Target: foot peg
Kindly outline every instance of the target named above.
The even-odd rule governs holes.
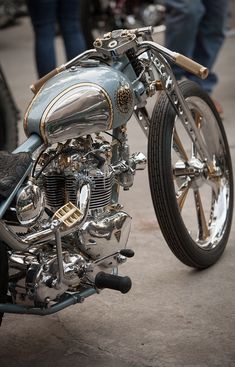
[[[128,258],[130,258],[134,256],[135,254],[133,250],[131,249],[122,249],[121,251],[120,249],[120,254]]]
[[[128,276],[122,277],[123,276],[114,275],[103,272],[99,272],[96,276],[95,279],[95,283],[96,287],[101,289],[106,288],[117,290],[124,294],[128,292],[131,288],[132,284],[131,280]]]

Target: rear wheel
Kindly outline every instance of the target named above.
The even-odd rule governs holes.
[[[194,117],[198,129],[208,149],[210,155],[213,160],[215,168],[214,172],[209,172],[205,163],[201,160],[196,148],[187,134],[166,95],[163,92],[154,108],[150,127],[148,148],[149,178],[152,200],[161,230],[170,248],[180,261],[189,266],[200,268],[205,268],[215,263],[221,256],[227,243],[231,227],[233,210],[233,183],[231,159],[227,140],[221,120],[210,97],[195,83],[188,81],[184,81],[180,85],[183,94]]]

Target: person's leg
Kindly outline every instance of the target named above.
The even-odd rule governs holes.
[[[66,52],[67,59],[69,60],[73,58],[86,49],[85,40],[82,32],[80,23],[79,4],[79,0],[58,0],[58,19],[61,30]]]
[[[204,14],[205,10],[201,0],[165,0],[166,8],[166,22],[165,43],[166,47],[173,51],[179,52],[186,56],[191,57],[194,53],[194,49],[198,30],[198,26]],[[182,77],[186,73],[180,68],[173,65],[173,70],[177,78]]]
[[[35,35],[35,52],[36,64],[39,78],[46,74],[52,70],[56,67],[56,61],[54,45],[55,30],[56,18],[56,0],[27,0],[27,4],[33,27]]]
[[[205,14],[201,21],[199,26],[199,30],[197,35],[196,46],[192,55],[194,60],[202,64],[208,68],[210,72],[208,78],[204,80],[196,80],[208,93],[212,92],[214,87],[217,82],[217,77],[212,70],[215,62],[224,40],[225,34],[225,29],[228,12],[228,0],[203,0],[205,8]],[[190,79],[195,79],[195,77],[190,77]]]

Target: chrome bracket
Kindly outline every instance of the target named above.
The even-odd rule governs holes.
[[[147,138],[148,138],[149,133],[150,121],[150,120],[147,109],[144,107],[140,108],[136,107],[134,113],[137,120],[139,124],[139,125]]]

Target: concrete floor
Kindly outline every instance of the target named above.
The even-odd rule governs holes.
[[[54,366],[60,367],[69,365],[88,367],[214,367],[231,367],[235,365],[235,230],[233,225],[227,248],[221,260],[211,268],[204,271],[196,271],[185,266],[178,261],[168,248],[160,232],[153,210],[148,186],[147,171],[137,173],[134,188],[122,196],[126,211],[133,216],[132,232],[129,241],[129,246],[135,250],[136,256],[121,268],[120,273],[131,276],[134,288],[126,295],[121,295],[109,290],[88,299],[81,305],[74,306],[48,317],[6,315],[0,333],[0,367],[45,367]],[[17,103],[23,113],[32,96],[28,86],[36,79],[34,65],[32,35],[28,19],[24,17],[18,25],[0,32],[0,47],[1,63],[5,71]],[[234,71],[235,49],[235,38],[227,38],[215,68],[220,76],[220,82],[215,92],[215,97],[219,99],[225,110],[224,124],[228,135],[233,161],[235,161],[235,75]],[[131,151],[146,151],[146,141],[140,130],[131,121],[130,128]],[[63,62],[61,43],[58,39],[59,64]],[[21,141],[25,138],[21,132]]]

